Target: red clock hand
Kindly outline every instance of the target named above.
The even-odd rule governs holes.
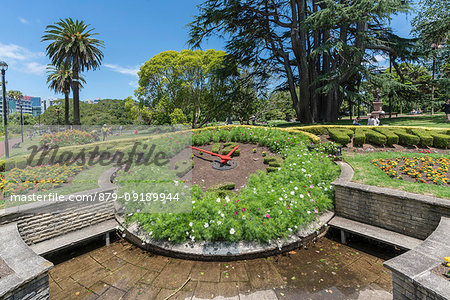
[[[231,156],[239,147],[239,145],[238,145],[232,149],[226,156],[231,157]]]
[[[205,150],[195,147],[192,146],[191,148],[194,150],[196,150],[215,156],[217,156],[222,159],[221,160],[220,162],[223,164],[227,163],[227,161],[231,160],[231,157],[223,155],[222,155]],[[235,151],[234,149],[233,152]]]

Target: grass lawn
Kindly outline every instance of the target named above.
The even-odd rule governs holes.
[[[105,166],[101,166],[97,165],[81,172],[74,177],[70,185],[65,185],[61,187],[44,192],[36,192],[35,195],[42,195],[52,193],[56,193],[59,195],[68,195],[83,191],[90,190],[98,188],[98,179],[102,173],[112,167],[111,165]],[[11,203],[11,202],[7,204],[8,207],[25,204],[28,202],[17,202]],[[5,207],[5,200],[0,200],[0,209]]]
[[[355,173],[352,181],[375,186],[398,189],[404,191],[427,195],[432,195],[441,198],[446,198],[450,199],[450,192],[448,186],[410,182],[391,178],[378,167],[373,165],[370,161],[381,158],[386,159],[390,159],[400,157],[417,157],[428,156],[436,158],[442,157],[442,154],[424,154],[395,152],[376,152],[361,154],[360,153],[346,152],[344,155],[345,161],[353,167]]]
[[[445,114],[437,114],[432,116],[431,115],[409,116],[394,117],[390,119],[388,117],[381,119],[381,125],[402,126],[410,126],[427,127],[442,128],[446,128],[450,129],[450,124],[444,122]],[[333,123],[320,123],[323,125],[352,125],[352,120],[347,119],[343,119]],[[296,122],[292,123],[286,122],[282,122],[275,125],[277,127],[287,127],[304,126],[308,126],[305,124],[301,124]],[[367,120],[362,120],[362,124],[365,125],[367,124]]]

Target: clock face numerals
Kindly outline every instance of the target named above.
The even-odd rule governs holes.
[[[232,159],[231,155],[239,148],[239,145],[238,145],[232,149],[227,155],[223,155],[209,151],[195,147],[190,147],[194,150],[197,150],[211,155],[219,157],[221,159],[220,162],[222,164],[226,164]]]

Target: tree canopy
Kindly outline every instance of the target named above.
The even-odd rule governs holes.
[[[195,47],[199,47],[204,39],[216,34],[227,38],[226,48],[228,53],[240,63],[251,65],[256,70],[255,74],[260,75],[269,72],[281,74],[286,83],[298,120],[307,123],[319,121],[335,121],[338,117],[337,113],[347,93],[352,93],[360,83],[364,74],[367,70],[366,65],[372,63],[376,54],[382,52],[390,54],[396,67],[396,59],[409,51],[401,51],[406,43],[394,35],[387,25],[391,15],[409,9],[406,1],[396,0],[362,0],[358,1],[326,0],[322,1],[314,0],[251,0],[245,1],[231,0],[207,0],[200,7],[200,13],[190,25],[190,44]]]

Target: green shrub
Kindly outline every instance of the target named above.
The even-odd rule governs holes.
[[[267,167],[266,171],[269,173],[278,171],[280,169],[277,167],[269,167],[271,166]]]
[[[194,163],[193,161],[189,159],[190,160],[181,160],[176,162],[174,168],[178,177],[182,177],[186,174],[194,167]]]
[[[231,182],[222,182],[224,183],[220,183],[210,186],[207,191],[225,190],[234,190],[235,188],[235,183]]]
[[[365,144],[366,138],[365,130],[361,129],[356,129],[353,141],[353,145],[356,146],[363,146],[361,145]]]
[[[221,146],[221,144],[219,143],[215,143],[212,145],[212,149],[211,151],[215,153],[219,153]]]
[[[387,139],[386,144],[387,145],[391,146],[399,143],[399,139],[398,135],[395,134],[392,129],[387,128],[383,127],[378,127],[373,129],[374,130],[381,133],[385,135]]]
[[[351,138],[353,135],[354,134],[352,130],[343,128],[330,128],[329,130],[328,128],[328,132],[333,141],[334,141],[342,145],[346,145],[351,142]]]
[[[366,132],[366,140],[369,144],[370,143],[378,145],[386,145],[387,143],[387,137],[383,134],[379,132],[375,131],[371,129],[367,129]]]
[[[299,130],[307,132],[318,135],[324,135],[328,134],[328,130],[326,126],[311,126],[309,127],[298,127]]]
[[[0,160],[0,172],[5,172],[5,160]]]
[[[437,148],[443,148],[445,149],[450,148],[450,135],[441,134],[437,133],[432,133],[431,131],[430,135],[433,137],[433,146]]]
[[[221,152],[222,155],[226,155],[233,150],[233,148],[237,146],[238,144],[239,143],[228,142],[223,144],[224,147]],[[232,156],[240,156],[240,150],[239,148],[234,151],[236,152],[233,152]]]
[[[407,133],[405,129],[401,129],[395,128],[397,129],[394,129],[395,134],[399,136],[399,144],[406,146],[415,146],[419,144],[420,143],[420,139],[418,136]]]
[[[419,137],[420,139],[420,146],[424,147],[428,147],[433,146],[433,136],[430,135],[430,133],[422,129],[418,129],[410,128],[412,129],[408,129],[407,132],[415,135]]]

